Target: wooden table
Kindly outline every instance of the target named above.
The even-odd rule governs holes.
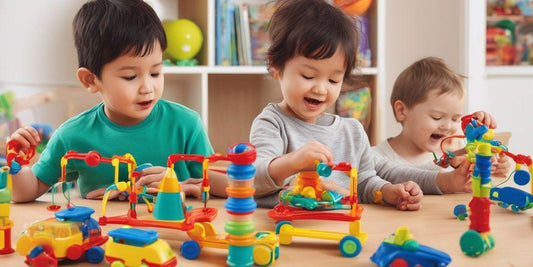
[[[382,240],[400,226],[408,226],[418,242],[447,252],[452,258],[451,266],[533,266],[533,210],[517,213],[492,205],[491,228],[496,240],[496,246],[478,258],[471,258],[463,255],[459,246],[460,236],[468,229],[469,221],[459,221],[453,215],[454,206],[461,203],[467,204],[472,196],[468,194],[453,194],[440,196],[425,196],[422,209],[414,212],[398,211],[392,208],[373,205],[364,205],[362,224],[362,231],[369,233],[369,239],[363,246],[362,252],[356,258],[346,258],[340,255],[337,243],[333,241],[298,238],[294,238],[294,243],[280,246],[280,256],[274,266],[374,266],[369,259],[378,247]],[[49,203],[50,196],[45,195],[35,202],[23,204],[11,204],[11,217],[15,224],[13,231],[13,248],[20,234],[31,222],[53,216],[46,208]],[[203,248],[199,258],[193,261],[178,257],[178,266],[226,266],[227,251],[213,248]],[[297,227],[348,232],[348,224],[340,222],[316,221],[297,221],[293,223]],[[166,229],[156,229],[179,256],[179,246],[189,238],[184,232]],[[225,199],[214,199],[209,202],[209,206],[219,208],[219,214],[214,223],[217,232],[223,232],[225,221],[227,217],[223,206]],[[255,214],[256,230],[274,230],[274,222],[266,215],[267,209],[258,209]],[[15,253],[8,255],[0,255],[0,266],[25,266],[23,257]],[[107,216],[126,214],[127,203],[114,201],[108,204]],[[101,216],[101,202],[76,198],[74,204],[92,207],[95,211],[94,218]],[[187,204],[199,208],[202,203],[194,199],[187,199]],[[103,226],[104,233],[119,226],[117,225]],[[136,207],[139,214],[146,214],[144,205]],[[96,266],[88,263],[68,263],[77,266]],[[104,260],[99,266],[109,266]],[[59,204],[64,200],[58,195]]]

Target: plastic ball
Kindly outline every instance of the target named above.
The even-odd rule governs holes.
[[[372,3],[372,0],[356,0],[358,1],[350,0],[334,0],[334,4],[338,7],[344,12],[350,15],[361,15],[365,13],[368,9]]]
[[[201,49],[203,41],[202,30],[193,22],[186,19],[178,19],[180,20],[165,21],[163,24],[166,33],[167,43],[167,48],[165,52],[165,57],[173,61],[180,60],[188,60],[194,58]]]

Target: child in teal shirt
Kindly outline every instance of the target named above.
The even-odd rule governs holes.
[[[31,167],[23,167],[19,173],[13,176],[13,200],[17,202],[31,201],[47,191],[61,176],[61,158],[69,150],[86,153],[92,150],[97,151],[105,158],[130,153],[138,164],[149,163],[155,166],[143,170],[136,184],[147,186],[149,192],[155,192],[164,175],[167,157],[171,154],[199,154],[207,156],[213,154],[213,150],[198,114],[185,106],[161,99],[164,83],[162,56],[167,44],[164,30],[158,17],[149,5],[140,0],[128,1],[95,0],[84,4],[75,17],[73,24],[75,44],[78,54],[79,66],[77,77],[81,84],[91,93],[101,95],[101,103],[62,124],[51,138],[37,163]],[[111,164],[101,164],[95,167],[89,166],[82,160],[68,162],[66,171],[68,180],[77,179],[82,197],[94,199],[102,198],[105,188],[114,182],[114,172]],[[188,162],[178,161],[174,166],[180,181],[184,181],[182,188],[184,192],[198,196],[200,192],[200,179],[187,178],[202,178],[202,164],[198,162]],[[40,142],[39,134],[34,128],[27,126],[17,130],[10,138],[20,142],[25,149]],[[226,180],[224,175],[214,172],[210,177],[212,195],[225,195]],[[121,171],[121,180],[127,180],[125,165]]]

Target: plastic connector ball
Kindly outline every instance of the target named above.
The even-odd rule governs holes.
[[[466,220],[466,219],[468,216],[468,207],[464,204],[459,204],[454,207],[454,216],[456,216],[458,220]]]

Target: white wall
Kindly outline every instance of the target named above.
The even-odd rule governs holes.
[[[533,104],[531,104],[533,97],[533,67],[520,68],[516,69],[512,68],[499,69],[503,72],[493,71],[489,76],[488,69],[485,65],[485,18],[486,2],[478,0],[469,0],[467,4],[466,20],[470,22],[464,26],[469,33],[470,31],[467,50],[468,60],[467,71],[470,78],[468,82],[468,88],[470,96],[469,105],[472,109],[483,109],[488,111],[496,118],[498,125],[498,131],[510,131],[512,135],[509,144],[509,150],[514,153],[533,154],[533,140],[530,134],[533,130],[533,120],[529,118],[533,113]],[[514,73],[509,75],[508,71]]]
[[[45,90],[63,85],[77,85],[76,73],[77,67],[77,59],[72,36],[72,21],[75,13],[85,1],[78,0],[0,0],[0,35],[3,39],[0,43],[0,90],[14,90],[19,94],[25,94]]]
[[[384,112],[386,123],[384,131],[384,139],[396,135],[401,131],[400,125],[395,121],[389,101],[393,85],[396,78],[402,70],[415,61],[427,56],[435,56],[443,58],[452,69],[460,73],[465,73],[464,40],[463,28],[464,30],[463,0],[402,0],[400,1],[386,1],[386,28],[385,32],[386,38],[385,58],[386,64],[386,92],[384,101],[386,108]]]

